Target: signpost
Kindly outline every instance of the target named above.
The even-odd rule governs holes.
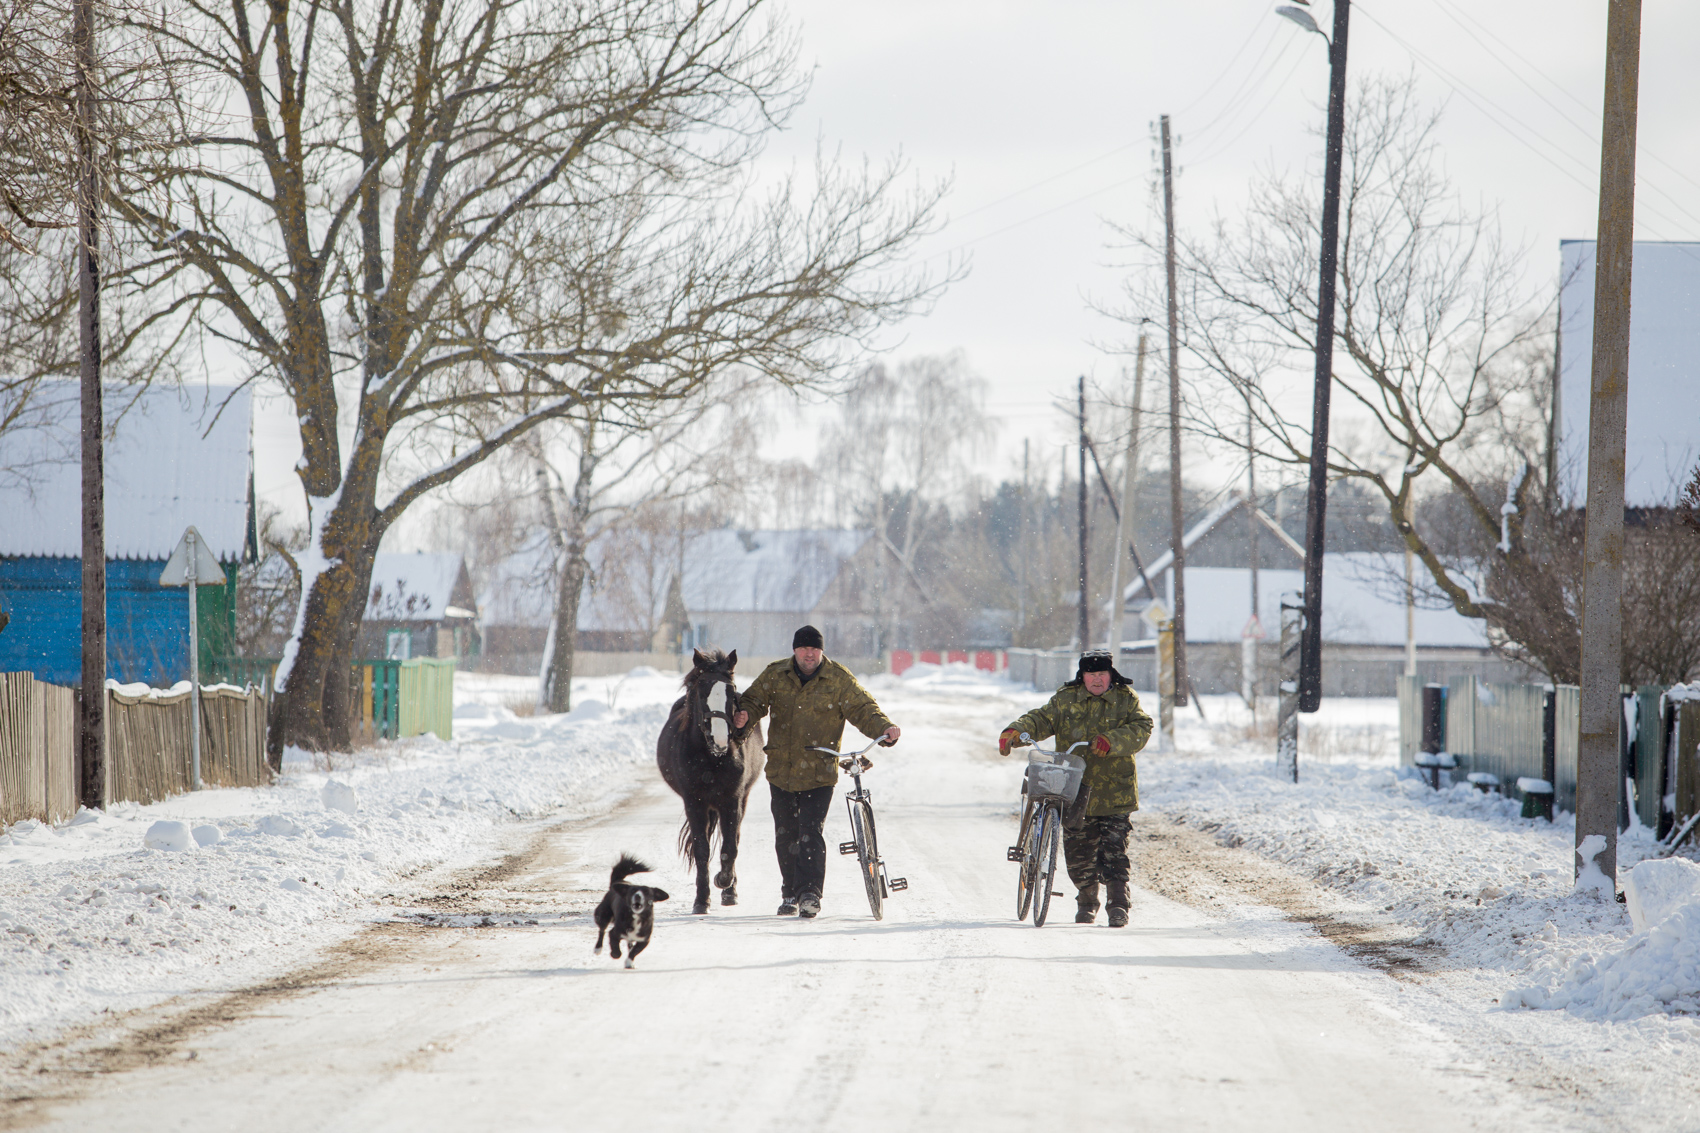
[[[201,790],[201,731],[197,590],[202,585],[223,585],[225,580],[222,568],[210,551],[194,526],[189,526],[172,553],[159,580],[161,586],[187,586],[189,598],[191,713],[192,790]]]

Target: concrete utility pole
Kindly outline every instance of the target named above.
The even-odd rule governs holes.
[[[104,808],[105,798],[106,581],[105,577],[103,423],[99,295],[100,287],[98,213],[100,190],[96,143],[95,38],[93,0],[77,0],[73,10],[72,40],[75,55],[78,156],[76,195],[79,238],[77,253],[79,296],[82,536],[81,553],[81,674],[78,718],[79,799],[83,807]]]
[[[1167,316],[1169,366],[1170,482],[1172,532],[1172,608],[1170,612],[1174,645],[1174,705],[1184,707],[1187,703],[1188,680],[1186,658],[1183,522],[1181,481],[1180,416],[1180,392],[1178,358],[1178,320],[1171,137],[1169,116],[1160,117],[1166,238]]]
[[[1588,482],[1584,543],[1584,583],[1575,839],[1579,851],[1590,838],[1602,838],[1604,846],[1593,859],[1608,885],[1615,886],[1618,800],[1621,791],[1619,737],[1623,713],[1620,694],[1622,637],[1621,601],[1628,360],[1630,330],[1635,161],[1637,126],[1640,0],[1610,0],[1607,29],[1589,422]],[[1585,863],[1579,855],[1575,866],[1579,877]]]
[[[1079,565],[1078,577],[1079,591],[1077,635],[1080,649],[1091,649],[1088,584],[1088,503],[1086,473],[1087,443],[1084,385],[1085,380],[1083,375],[1078,378],[1079,472],[1078,511]]]
[[[1124,601],[1122,595],[1122,563],[1128,555],[1128,544],[1131,537],[1131,512],[1136,488],[1138,436],[1140,426],[1142,389],[1147,339],[1142,323],[1138,344],[1130,413],[1129,436],[1126,452],[1120,505],[1117,514],[1117,533],[1112,549],[1112,565],[1110,595],[1110,627],[1106,636],[1112,652],[1119,650]]]
[[[1247,429],[1248,480],[1245,513],[1248,535],[1248,557],[1250,581],[1250,618],[1242,636],[1242,695],[1250,708],[1255,726],[1257,706],[1258,648],[1262,636],[1259,590],[1259,524],[1256,518],[1258,503],[1255,472],[1254,419],[1248,400]]]
[[[1321,696],[1322,595],[1327,483],[1327,461],[1337,269],[1340,188],[1343,160],[1343,123],[1350,0],[1334,0],[1333,33],[1328,45],[1331,68],[1325,158],[1325,173],[1315,354],[1312,442],[1307,502],[1304,577],[1305,618],[1301,631],[1299,691],[1299,710],[1306,713],[1318,710]]]

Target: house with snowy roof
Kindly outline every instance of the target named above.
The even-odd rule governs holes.
[[[409,553],[378,553],[374,558],[368,599],[355,648],[358,657],[407,660],[414,657],[465,658],[476,654],[480,645],[476,628],[478,611],[473,587],[463,556],[456,552],[415,552]]]
[[[108,678],[165,686],[189,676],[188,590],[158,584],[166,561],[191,524],[224,568],[224,585],[200,587],[197,604],[202,667],[230,650],[235,637],[235,592],[238,563],[253,556],[256,542],[252,484],[251,396],[245,387],[208,385],[184,387],[109,387],[102,402],[109,434],[104,447]],[[0,638],[0,671],[28,671],[44,682],[77,684],[81,669],[81,439],[76,383],[55,381],[41,388],[32,414],[0,435],[0,608],[9,618]]]
[[[695,646],[737,649],[743,658],[771,658],[787,655],[795,628],[809,622],[822,630],[829,655],[866,658],[876,654],[876,550],[869,531],[837,529],[787,530],[722,528],[656,537],[610,534],[591,545],[592,575],[581,598],[578,621],[580,650],[672,653]],[[537,672],[553,615],[554,557],[547,540],[541,538],[494,566],[480,600],[486,656],[491,666],[514,672]],[[905,595],[912,607],[918,604],[912,593]]]
[[[1323,555],[1323,680],[1325,695],[1396,695],[1396,678],[1404,669],[1407,647],[1415,645],[1418,675],[1434,682],[1469,673],[1491,681],[1518,682],[1541,679],[1525,666],[1499,658],[1490,648],[1485,623],[1428,600],[1405,602],[1404,554],[1364,550],[1328,552]],[[1186,634],[1189,674],[1198,692],[1238,691],[1244,639],[1249,630],[1258,641],[1259,688],[1272,695],[1279,663],[1280,608],[1284,595],[1303,593],[1303,548],[1267,511],[1248,507],[1241,496],[1233,494],[1182,535],[1188,560],[1233,565],[1185,566]],[[1154,597],[1163,612],[1174,609],[1173,553],[1165,551],[1148,562],[1123,590],[1122,650],[1138,658],[1154,654],[1153,628],[1147,616]],[[1254,625],[1253,577],[1242,542],[1248,527],[1258,531],[1259,561]],[[1417,596],[1437,591],[1421,560],[1412,561]],[[1230,545],[1211,547],[1212,538]]]

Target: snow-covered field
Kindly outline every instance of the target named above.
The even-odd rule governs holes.
[[[190,992],[238,987],[291,968],[430,887],[434,870],[488,861],[522,820],[601,815],[652,778],[653,737],[678,688],[678,676],[643,669],[623,677],[575,682],[575,713],[561,717],[525,715],[535,684],[528,678],[458,676],[455,741],[426,737],[370,749],[330,767],[294,752],[274,787],[204,792],[148,807],[124,806],[53,828],[23,822],[0,836],[0,1045],[43,1037],[68,1024]],[[1389,1006],[1412,1025],[1473,1050],[1483,1071],[1670,1128],[1700,1127],[1688,1107],[1700,1084],[1700,868],[1681,860],[1636,873],[1640,930],[1623,906],[1572,891],[1573,823],[1520,819],[1515,803],[1460,785],[1437,792],[1396,763],[1396,713],[1392,700],[1333,701],[1303,723],[1299,784],[1275,776],[1267,724],[1255,729],[1238,698],[1205,697],[1208,722],[1190,708],[1179,717],[1177,752],[1141,756],[1142,808],[1288,866],[1339,898],[1338,916],[1400,932],[1423,952],[1422,969],[1379,984]],[[983,733],[988,744],[1009,716],[1042,696],[962,667],[919,666],[901,678],[873,677],[874,693],[933,723],[916,731],[918,743],[953,752]],[[925,758],[889,758],[876,774],[882,798],[930,798],[947,789],[1002,797],[1009,764],[967,758],[942,775]],[[1655,850],[1646,831],[1633,831],[1619,843],[1623,870]],[[185,833],[160,823],[184,823],[190,849],[149,849],[148,832]],[[1272,911],[1249,897],[1228,918],[1268,923]]]
[[[636,787],[638,769],[651,765],[655,733],[678,690],[679,676],[641,669],[623,678],[575,681],[575,711],[564,716],[524,718],[509,709],[536,696],[534,679],[457,674],[454,742],[426,736],[367,749],[329,765],[292,749],[277,783],[269,787],[205,791],[146,806],[118,804],[105,813],[86,811],[59,827],[22,821],[0,835],[0,1045],[38,1037],[103,1012],[132,1008],[183,992],[237,987],[296,966],[312,951],[370,922],[425,869],[473,864],[493,852],[498,836],[513,819],[603,813]],[[147,848],[148,832],[161,822],[187,825],[189,848],[178,851]]]

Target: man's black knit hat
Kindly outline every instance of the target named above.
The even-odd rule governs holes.
[[[808,647],[819,649],[824,648],[824,640],[820,630],[810,624],[797,629],[794,635],[792,645],[793,649]]]

